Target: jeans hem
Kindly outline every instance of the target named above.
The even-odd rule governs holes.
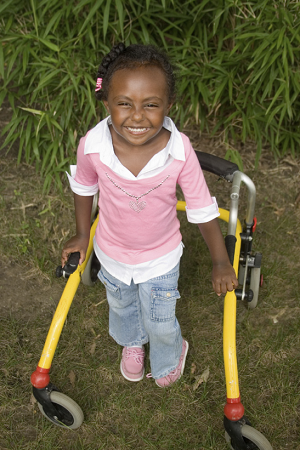
[[[167,376],[173,371],[175,370],[179,362],[176,365],[169,370],[166,371],[165,374],[160,375],[156,377],[155,376],[151,376],[153,377],[153,379],[157,380],[163,378]]]
[[[167,370],[161,375],[156,376],[156,377],[152,375],[153,379],[160,379],[165,377],[169,375],[170,373],[176,369],[180,361],[181,354],[182,352],[182,348],[178,357],[177,363],[171,368]],[[183,344],[184,338],[183,340],[182,338],[182,346]]]
[[[121,346],[125,347],[140,346],[141,346],[148,343],[149,341],[150,340],[146,339],[139,341],[134,341],[126,343],[124,343],[120,341],[110,332],[109,331],[109,335],[115,340],[115,342]]]

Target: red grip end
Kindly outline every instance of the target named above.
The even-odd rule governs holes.
[[[36,370],[32,373],[31,378],[31,384],[35,387],[40,389],[45,387],[49,384],[50,380],[50,378],[49,373],[50,369],[44,369],[37,366]]]

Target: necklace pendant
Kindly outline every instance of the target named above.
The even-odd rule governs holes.
[[[130,201],[129,204],[130,208],[134,210],[134,211],[138,213],[142,211],[146,206],[146,201],[140,201],[139,203],[137,199],[135,203],[135,201]]]

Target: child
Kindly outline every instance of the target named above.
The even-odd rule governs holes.
[[[129,381],[140,381],[144,376],[144,345],[150,342],[150,362],[152,374],[146,376],[154,378],[157,385],[161,387],[169,386],[182,376],[189,344],[182,337],[180,327],[175,315],[176,300],[180,297],[178,289],[179,265],[183,247],[176,211],[176,183],[182,188],[187,205],[186,211],[189,222],[198,224],[202,235],[209,248],[213,264],[212,282],[215,292],[220,295],[238,286],[238,281],[229,260],[217,218],[219,214],[215,198],[211,197],[197,158],[188,138],[177,130],[173,122],[167,115],[175,99],[175,81],[173,68],[165,55],[154,47],[145,45],[131,45],[126,47],[121,42],[104,57],[98,71],[96,93],[98,100],[102,100],[110,116],[99,123],[82,138],[78,147],[76,173],[68,177],[74,194],[76,221],[76,235],[65,244],[62,253],[62,267],[72,252],[80,251],[80,264],[84,261],[89,240],[93,195],[99,191],[99,220],[94,239],[94,249],[101,266],[98,277],[105,286],[109,305],[109,333],[123,349],[120,367],[122,375]]]

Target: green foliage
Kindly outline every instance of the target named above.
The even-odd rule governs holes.
[[[19,141],[18,162],[23,158],[29,163],[34,163],[45,178],[44,191],[48,190],[53,180],[60,188],[63,172],[73,160],[79,138],[106,114],[102,105],[96,102],[94,96],[96,72],[103,55],[116,43],[153,43],[165,49],[179,68],[179,98],[171,114],[181,128],[194,121],[203,129],[213,133],[220,130],[224,132],[224,141],[254,139],[258,144],[256,164],[259,160],[263,142],[268,142],[275,155],[280,156],[290,152],[294,156],[298,151],[299,137],[299,2],[295,0],[201,0],[186,0],[178,3],[173,0],[148,0],[141,2],[134,0],[78,0],[74,2],[64,2],[57,0],[5,0],[0,6],[0,77],[3,81],[0,97],[0,105],[7,96],[13,111],[12,118],[3,131],[6,135],[4,147]]]
[[[228,160],[237,165],[238,165],[239,170],[243,172],[243,161],[241,156],[237,150],[233,149],[229,148],[231,149],[227,149],[224,159]]]

